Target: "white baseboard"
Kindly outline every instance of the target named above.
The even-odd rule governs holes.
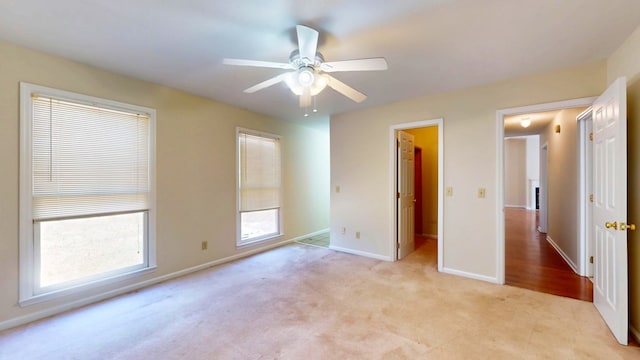
[[[93,296],[88,297],[46,309],[0,322],[0,331],[25,324],[97,302],[153,285],[208,268],[250,256],[262,252],[276,248],[296,241],[326,233],[330,229],[325,229],[301,236],[278,242],[253,248],[234,255],[205,263],[151,279],[126,286]]]
[[[365,257],[379,260],[392,262],[394,260],[393,259],[387,256],[372,253],[341,247],[330,245],[329,248],[336,251],[352,254]]]
[[[547,242],[555,249],[576,274],[580,275],[580,274],[576,265],[560,247],[555,242],[551,237],[547,235],[546,238]]]
[[[526,209],[526,206],[524,205],[511,205],[505,204],[504,207],[507,208],[517,208]]]
[[[629,325],[629,328],[632,336],[634,337],[635,341],[640,343],[640,331],[637,330],[633,325]]]
[[[483,275],[472,273],[471,273],[445,267],[441,269],[443,273],[445,273],[462,277],[478,280],[496,284],[501,284],[496,277],[491,277]]]
[[[437,241],[437,234],[420,234],[420,236],[425,237],[431,239],[436,239]]]
[[[330,230],[331,229],[327,228],[321,230],[310,233],[287,240],[288,242],[292,242],[304,240],[313,237],[321,235],[328,234]]]

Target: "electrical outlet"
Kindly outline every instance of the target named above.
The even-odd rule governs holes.
[[[477,194],[478,198],[482,198],[481,199],[485,198],[486,193],[486,189],[484,188],[478,188],[478,192]]]
[[[208,246],[208,241],[204,240],[206,241],[202,241],[201,245],[201,249],[203,250],[207,250]]]
[[[356,239],[360,239],[360,232],[359,231],[355,233],[355,237]]]
[[[446,196],[450,196],[449,197],[453,196],[453,188],[450,186],[445,188],[447,189],[445,190]]]

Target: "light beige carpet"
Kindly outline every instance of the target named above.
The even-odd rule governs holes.
[[[0,333],[0,359],[357,359],[640,359],[640,348],[619,346],[591,303],[437,273],[433,254],[428,251],[435,244],[429,242],[402,262],[391,263],[340,253],[321,248],[295,244],[191,275],[25,326]]]

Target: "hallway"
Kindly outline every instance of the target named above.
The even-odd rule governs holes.
[[[505,208],[505,284],[546,293],[593,302],[593,296],[592,282],[588,278],[577,275],[557,252],[546,240],[546,234],[537,233],[537,211],[519,208]]]

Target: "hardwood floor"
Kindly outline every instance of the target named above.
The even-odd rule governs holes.
[[[588,301],[593,301],[592,283],[588,278],[577,275],[557,252],[546,240],[546,234],[537,233],[537,211],[517,208],[505,208],[505,284],[552,294]]]

